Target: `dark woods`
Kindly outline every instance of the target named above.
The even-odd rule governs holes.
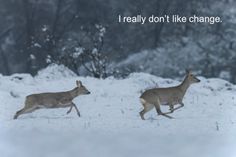
[[[0,73],[7,75],[18,72],[26,72],[35,75],[37,71],[52,63],[63,64],[79,75],[90,75],[99,78],[104,78],[110,75],[124,76],[129,73],[135,71],[139,71],[148,72],[163,76],[179,76],[180,74],[175,72],[189,67],[196,71],[203,76],[212,77],[223,77],[233,82],[236,82],[236,57],[235,53],[236,45],[236,34],[235,25],[236,11],[234,10],[235,0],[151,0],[147,1],[141,0],[92,0],[94,1],[80,0],[0,0]],[[134,16],[138,14],[145,16],[155,15],[176,14],[187,16],[193,15],[216,16],[220,16],[223,22],[218,24],[211,25],[207,24],[192,24],[188,23],[178,24],[170,24],[166,23],[154,24],[119,24],[117,19],[119,14],[127,16]],[[154,55],[144,62],[142,67],[135,65],[133,61],[126,64],[119,64],[129,56],[147,50],[153,50]],[[160,69],[150,68],[155,66],[157,62],[164,66]],[[156,56],[161,57],[156,61],[152,59]],[[145,57],[151,53],[143,53]],[[167,58],[165,63],[162,58]]]

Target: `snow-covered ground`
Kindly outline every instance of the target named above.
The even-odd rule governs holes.
[[[86,156],[107,157],[155,156],[166,157],[172,156],[179,157],[220,157],[224,156],[231,157],[236,157],[236,86],[220,79],[207,79],[200,77],[201,83],[192,85],[188,91],[184,99],[185,107],[171,114],[175,119],[168,119],[162,116],[156,116],[155,109],[145,115],[147,120],[143,121],[139,115],[142,107],[139,101],[139,97],[142,91],[146,89],[159,86],[164,87],[172,86],[181,82],[169,79],[165,79],[144,73],[133,73],[128,78],[118,80],[112,77],[102,80],[89,77],[78,77],[67,69],[61,66],[52,66],[43,70],[34,78],[27,74],[15,74],[11,76],[0,76],[0,147],[1,157],[52,157],[77,156],[82,157]],[[82,116],[79,118],[74,110],[68,115],[65,114],[68,109],[42,109],[32,113],[20,116],[18,120],[13,120],[14,113],[23,107],[24,99],[28,94],[46,92],[53,92],[69,90],[76,86],[75,81],[80,79],[86,87],[91,91],[91,94],[77,97],[74,101],[79,109]],[[167,111],[168,107],[162,107],[162,111]]]

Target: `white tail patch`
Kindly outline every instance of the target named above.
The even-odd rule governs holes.
[[[145,102],[147,101],[142,98],[140,98],[140,102],[143,104],[147,103]]]

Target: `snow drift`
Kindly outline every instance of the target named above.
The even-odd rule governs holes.
[[[184,99],[185,107],[171,114],[175,119],[171,120],[161,116],[157,116],[154,110],[146,114],[146,121],[142,121],[139,116],[139,112],[142,108],[139,99],[140,93],[146,89],[159,86],[166,87],[176,85],[181,81],[166,79],[143,73],[132,73],[125,79],[116,79],[112,77],[103,80],[89,77],[79,77],[63,66],[58,66],[54,65],[39,72],[35,78],[27,74],[15,74],[11,76],[0,76],[0,124],[1,128],[0,133],[0,150],[3,157],[52,156],[99,156],[103,157],[108,156],[163,156],[161,157],[170,156],[182,157],[189,156],[213,156],[218,157],[227,155],[227,157],[234,157],[236,154],[235,148],[236,144],[235,138],[236,124],[236,86],[226,81],[219,79],[208,79],[200,77],[201,83],[192,85],[188,91]],[[77,97],[74,102],[80,110],[81,115],[79,119],[74,110],[68,115],[65,114],[68,109],[42,109],[32,113],[23,115],[16,120],[13,120],[13,116],[17,110],[23,107],[25,96],[33,93],[62,91],[71,89],[76,86],[75,81],[80,79],[86,87],[91,91],[91,94]],[[167,111],[168,107],[162,107],[162,111]]]

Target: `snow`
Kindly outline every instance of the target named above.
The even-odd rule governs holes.
[[[34,43],[34,47],[36,47],[41,48],[42,46],[38,43]]]
[[[144,72],[161,76],[170,77],[174,76],[173,75],[177,76],[181,75],[186,67],[186,66],[191,69],[193,68],[195,69],[200,66],[199,63],[201,61],[202,55],[199,58],[200,51],[196,44],[195,44],[191,42],[191,40],[186,37],[182,39],[184,44],[188,40],[191,44],[188,43],[185,47],[180,47],[177,43],[173,43],[171,48],[170,44],[166,44],[169,46],[166,47],[154,49],[147,50],[143,50],[137,53],[132,54],[123,60],[119,62],[115,62],[110,65],[110,69],[118,69],[123,73],[127,71],[130,72],[130,71],[134,72]]]
[[[236,154],[235,148],[236,144],[236,95],[236,86],[226,81],[217,78],[207,79],[200,76],[201,82],[190,87],[184,99],[185,106],[181,109],[174,112],[172,115],[175,119],[168,119],[162,116],[156,116],[154,109],[145,115],[147,120],[143,121],[139,116],[142,107],[139,101],[139,96],[143,90],[159,86],[164,87],[176,85],[181,81],[162,78],[152,75],[144,73],[133,73],[124,79],[116,79],[112,77],[105,79],[97,79],[90,77],[79,77],[63,66],[52,65],[47,68],[40,71],[37,76],[33,77],[28,74],[15,74],[11,76],[4,76],[0,75],[0,139],[0,146],[1,156],[6,157],[11,157],[15,156],[20,157],[43,156],[47,157],[82,156],[114,157],[125,156],[156,156],[167,157],[171,156],[180,157],[206,157],[211,156],[218,157],[225,156],[230,157],[234,157]],[[75,80],[81,80],[84,85],[90,90],[91,94],[77,97],[74,101],[81,113],[80,119],[74,110],[66,116],[67,109],[42,109],[32,113],[20,116],[18,120],[13,120],[14,113],[23,107],[25,96],[34,93],[63,91],[73,89],[76,85]],[[167,111],[168,107],[162,107],[162,111]]]

